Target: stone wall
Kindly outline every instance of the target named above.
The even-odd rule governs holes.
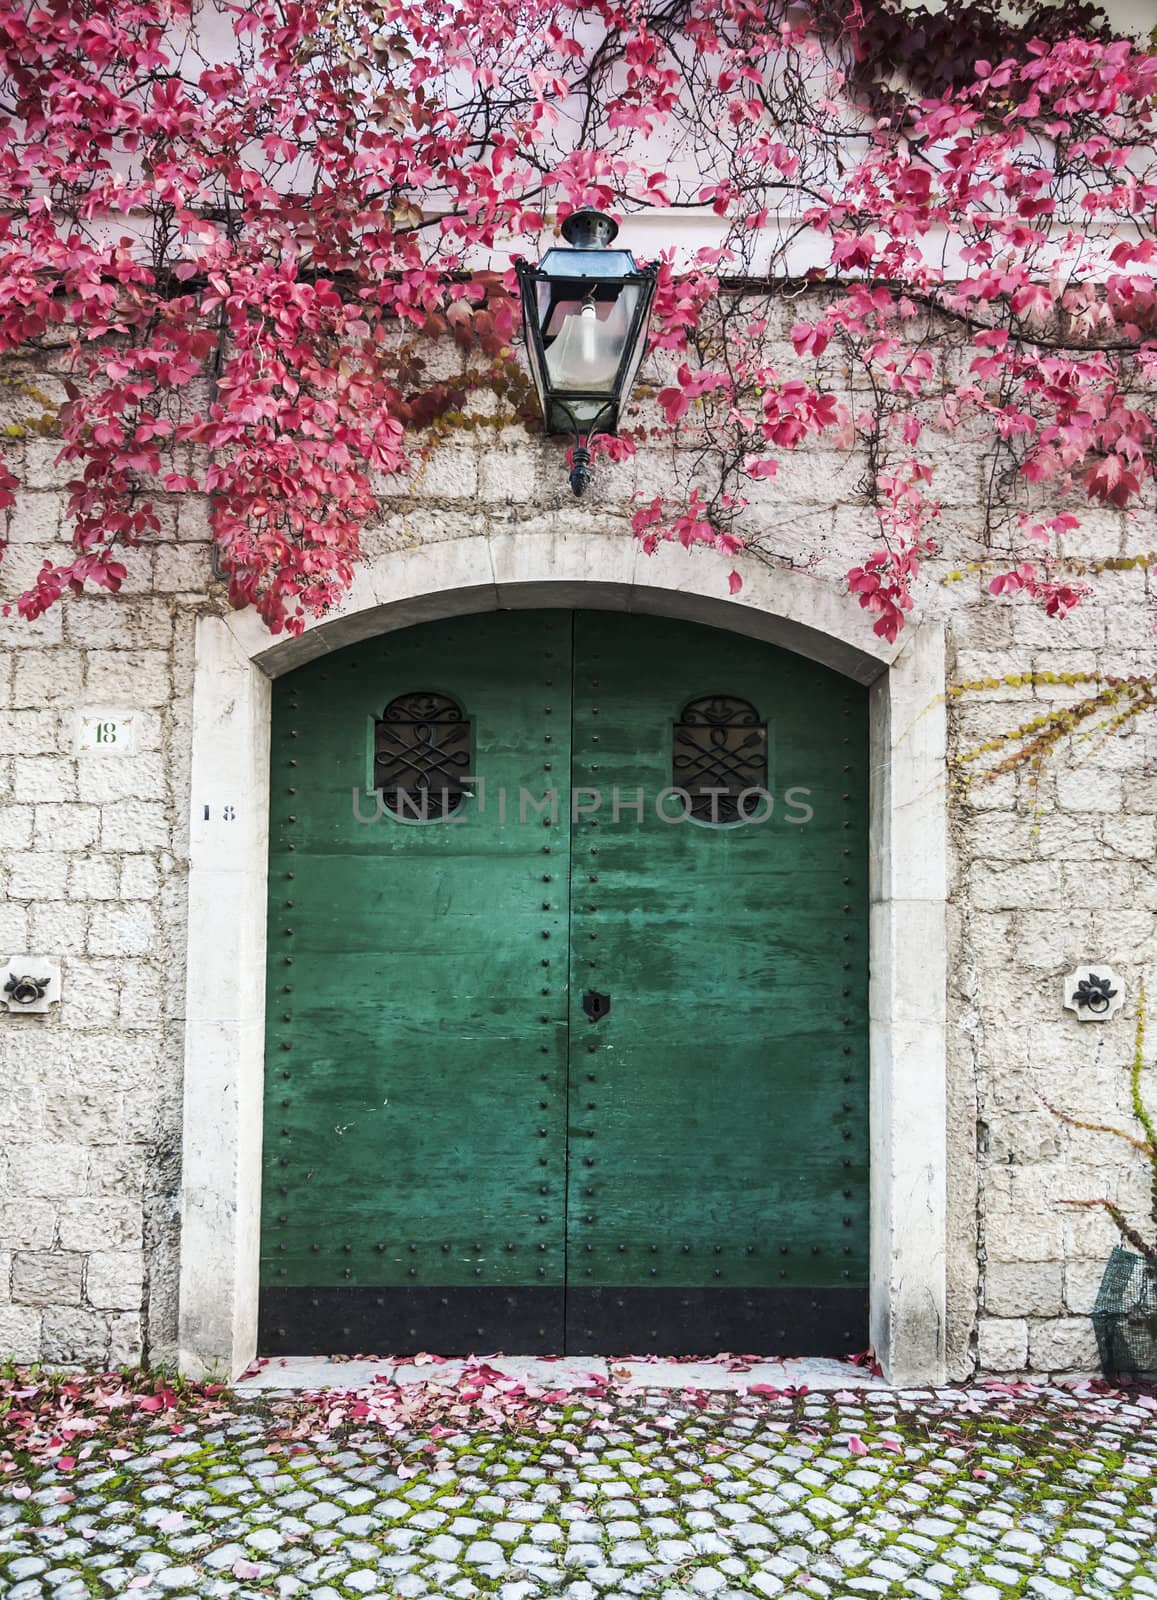
[[[166,505],[162,538],[126,556],[130,574],[121,593],[68,600],[37,623],[0,619],[0,953],[34,951],[62,959],[63,1001],[47,1018],[0,1017],[0,1357],[171,1361],[175,1350],[184,975],[184,911],[193,625],[198,611],[224,605],[212,583],[203,503],[191,497]],[[1125,1122],[1137,984],[1153,959],[1157,899],[1157,721],[1061,753],[1032,788],[1022,772],[952,801],[953,872],[950,911],[950,1343],[952,1372],[1087,1368],[1094,1358],[1087,1314],[1114,1232],[1101,1214],[1063,1208],[1063,1200],[1110,1195],[1145,1220],[1145,1178],[1117,1140],[1065,1126],[1045,1108],[1044,1099],[1092,1120]],[[596,525],[629,540],[630,494],[667,487],[671,460],[660,446],[617,468],[600,463],[587,501],[570,498],[558,444],[485,424],[440,447],[410,485],[387,485],[381,523],[366,535],[371,553],[492,528],[558,533]],[[1153,665],[1153,615],[1144,572],[1102,579],[1101,597],[1060,622],[985,595],[979,578],[942,588],[931,574],[923,604],[946,615],[953,675],[985,678],[1028,669],[1146,671]],[[810,449],[788,458],[756,508],[777,548],[833,586],[872,539],[870,515],[854,502],[859,466],[841,451]],[[64,478],[51,441],[32,438],[12,448],[24,482],[0,576],[2,595],[11,599],[57,548]],[[1061,975],[1085,959],[1108,962],[1126,977],[1131,1003],[1106,1026],[1083,1025],[1061,1007]],[[959,752],[1073,690],[1002,690],[952,705],[952,741]],[[945,445],[937,485],[954,560],[968,551],[980,486],[980,458]],[[76,719],[82,707],[135,712],[136,752],[115,758],[77,750]],[[1085,549],[1111,555],[1133,538],[1122,517],[1098,511],[1086,518]]]

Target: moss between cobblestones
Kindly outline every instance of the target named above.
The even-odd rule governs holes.
[[[1153,1488],[1157,1451],[1146,1413],[1106,1399],[1079,1406],[1059,1391],[1002,1403],[980,1390],[916,1401],[888,1395],[703,1398],[651,1391],[539,1407],[529,1429],[381,1436],[361,1425],[326,1435],[303,1429],[307,1410],[293,1401],[237,1405],[232,1419],[188,1438],[152,1425],[140,1441],[142,1455],[117,1463],[100,1437],[75,1472],[30,1466],[22,1502],[0,1487],[0,1593],[12,1600],[124,1595],[143,1600],[192,1595],[243,1600],[298,1594],[328,1600],[416,1594],[529,1600],[561,1591],[575,1600],[648,1594],[714,1600],[741,1595],[828,1600],[877,1595],[899,1600],[960,1596],[962,1600],[1157,1597]],[[557,1561],[528,1564],[536,1524],[558,1522]],[[265,1528],[288,1537],[270,1551],[248,1543]],[[467,1558],[482,1543],[500,1546],[502,1561]],[[568,1543],[593,1552],[578,1566],[563,1559]],[[186,1570],[189,1582],[166,1588],[164,1573]],[[599,1536],[567,1541],[575,1522]],[[455,1518],[474,1519],[480,1528],[451,1532]],[[339,1515],[308,1516],[329,1503]],[[32,1573],[22,1563],[37,1559],[48,1566]],[[153,1565],[161,1580],[138,1583]],[[526,1529],[512,1539],[504,1521]],[[158,1526],[178,1511],[181,1524]]]

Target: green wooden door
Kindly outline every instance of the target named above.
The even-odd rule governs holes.
[[[275,685],[272,745],[268,1023],[260,1345],[265,1352],[750,1350],[840,1352],[866,1343],[866,709],[863,690],[794,656],[725,633],[658,619],[559,611],[488,614],[396,632],[314,663]],[[773,799],[748,801],[751,822],[733,821],[735,785],[759,779]],[[675,821],[688,802],[661,793],[686,781],[718,792],[692,801],[700,817]]]

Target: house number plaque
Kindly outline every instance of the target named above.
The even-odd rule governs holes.
[[[114,755],[131,753],[134,747],[135,731],[135,719],[132,713],[109,711],[86,711],[80,715],[78,738],[78,751]]]

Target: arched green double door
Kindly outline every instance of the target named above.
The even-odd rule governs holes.
[[[698,625],[610,612],[497,612],[422,625],[362,643],[303,667],[274,686],[260,1344],[263,1353],[465,1351],[837,1354],[867,1344],[868,1156],[867,1057],[867,711],[865,690],[806,660],[761,643]]]

